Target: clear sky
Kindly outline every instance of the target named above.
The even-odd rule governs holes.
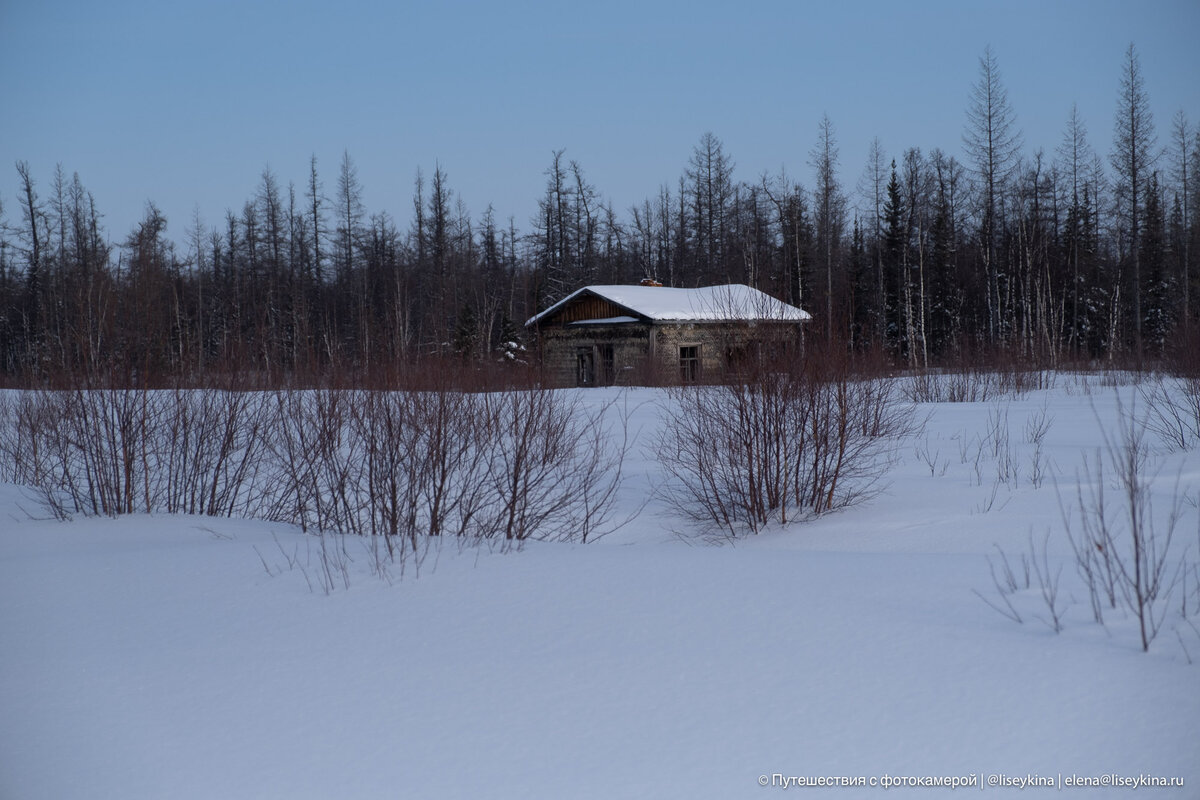
[[[329,195],[344,150],[357,166],[368,212],[387,211],[407,228],[415,173],[441,164],[451,188],[477,219],[491,202],[498,217],[528,231],[554,150],[564,149],[623,219],[629,207],[679,179],[694,145],[707,130],[721,139],[742,181],[782,168],[811,186],[809,156],[822,114],[830,115],[839,142],[841,183],[853,190],[874,136],[894,158],[908,147],[940,148],[961,158],[965,113],[984,47],[992,46],[1029,153],[1040,147],[1051,157],[1076,102],[1093,146],[1106,158],[1111,145],[1121,63],[1131,41],[1139,54],[1160,143],[1165,145],[1176,110],[1200,125],[1200,0],[1065,0],[854,2],[784,0],[591,2],[366,2],[219,0],[0,0],[0,193],[9,223],[19,222],[14,161],[27,160],[45,199],[58,162],[93,192],[112,239],[121,241],[152,199],[169,219],[169,235],[181,242],[196,208],[210,227],[251,198],[265,166],[302,192],[313,153]]]

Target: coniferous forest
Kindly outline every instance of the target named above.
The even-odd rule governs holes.
[[[68,164],[41,176],[18,160],[0,204],[0,375],[10,386],[95,376],[145,383],[240,375],[259,381],[305,380],[333,374],[366,377],[434,357],[486,364],[530,361],[523,321],[579,286],[656,278],[671,287],[745,282],[814,314],[805,336],[850,352],[885,356],[895,367],[920,369],[997,358],[1038,368],[1094,362],[1147,365],[1180,353],[1200,330],[1196,253],[1200,242],[1200,132],[1182,109],[1169,121],[1153,120],[1136,49],[1122,55],[1112,119],[1086,121],[1070,108],[1054,152],[1028,149],[993,53],[983,52],[964,116],[959,153],[913,146],[887,153],[877,139],[860,166],[839,149],[835,120],[820,119],[800,173],[735,177],[735,157],[712,132],[698,137],[683,174],[662,183],[632,208],[620,209],[604,198],[603,181],[561,150],[548,154],[544,191],[530,220],[467,209],[441,166],[414,175],[411,207],[401,213],[364,208],[362,176],[349,152],[333,167],[312,160],[287,179],[265,169],[252,196],[235,202],[219,225],[165,218],[152,202],[129,232],[108,236],[101,203]]]

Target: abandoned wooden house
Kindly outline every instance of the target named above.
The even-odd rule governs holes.
[[[642,285],[595,285],[581,288],[530,319],[525,326],[536,333],[543,369],[549,382],[558,386],[583,386],[676,383],[716,379],[766,348],[776,352],[800,343],[801,324],[811,319],[808,313],[748,286],[737,284],[690,289],[665,287],[644,281]]]

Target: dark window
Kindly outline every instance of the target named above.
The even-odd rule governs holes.
[[[700,374],[700,345],[689,345],[679,347],[680,381],[690,383],[698,381]]]
[[[727,371],[732,374],[747,373],[760,364],[762,359],[762,354],[759,342],[754,341],[739,345],[733,345],[727,348],[725,354],[725,366]]]

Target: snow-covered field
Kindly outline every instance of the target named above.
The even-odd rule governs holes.
[[[920,404],[924,432],[899,446],[887,490],[864,505],[718,547],[689,534],[689,523],[653,499],[628,526],[590,545],[532,543],[516,554],[445,546],[389,581],[374,574],[364,540],[347,539],[349,581],[327,594],[314,584],[320,548],[317,538],[280,524],[195,517],[146,516],[54,522],[18,487],[0,486],[0,798],[754,798],[790,791],[830,797],[928,797],[951,791],[918,784],[884,790],[885,779],[962,778],[968,791],[1013,796],[1200,798],[1200,608],[1171,609],[1147,654],[1129,612],[1106,610],[1106,626],[1096,624],[1061,524],[1058,497],[1072,507],[1083,461],[1116,426],[1118,396],[1130,405],[1134,387],[1107,388],[1098,379],[1057,376],[1052,389],[982,403]],[[986,559],[1029,557],[1031,531],[1037,547],[1049,531],[1047,562],[1062,574],[1063,631],[1054,633],[1036,581],[1009,596],[1023,624],[1004,618],[974,593],[1003,606]],[[1200,559],[1200,449],[1156,454],[1155,507],[1164,519],[1171,498],[1184,495],[1174,548]],[[634,447],[622,504],[633,511],[659,477],[649,453]],[[632,432],[647,441],[664,395],[651,389],[628,392]],[[1183,779],[1183,787],[1067,787],[1073,777],[1098,780]],[[999,423],[1010,432],[1002,460],[990,432]],[[832,778],[867,785],[827,788],[796,786]],[[1016,787],[1030,777],[1064,783],[1062,788]],[[1049,421],[1040,447],[1030,440],[1038,419]],[[604,403],[618,390],[593,390],[586,402]]]

